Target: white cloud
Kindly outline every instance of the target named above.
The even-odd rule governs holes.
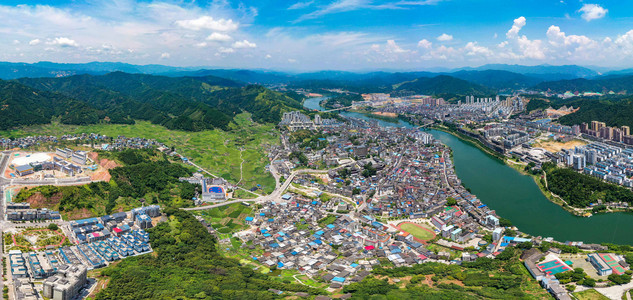
[[[411,50],[405,49],[400,46],[393,40],[387,40],[386,44],[382,45],[378,44],[373,44],[369,47],[369,51],[366,52],[366,55],[369,55],[371,60],[377,62],[394,62],[402,60],[409,60],[417,53]]]
[[[217,32],[214,32],[206,38],[206,40],[211,41],[220,42],[224,42],[231,41],[232,39],[232,37],[226,34]]]
[[[310,1],[305,1],[301,2],[301,1],[294,4],[289,7],[288,6],[288,10],[291,10],[304,9],[311,6],[314,2],[314,0]]]
[[[417,6],[432,5],[437,4],[443,0],[413,0],[383,1],[376,3],[370,0],[336,0],[327,5],[319,7],[318,9],[310,13],[303,15],[294,22],[300,22],[305,20],[314,19],[329,14],[353,11],[361,9],[384,10],[405,9]]]
[[[269,54],[268,53],[265,57],[265,59],[270,59],[273,57]]]
[[[453,36],[451,35],[449,35],[445,33],[444,33],[436,38],[438,39],[436,40],[441,41],[449,41],[453,40]]]
[[[237,41],[233,43],[232,47],[235,48],[255,48],[258,46],[254,43],[252,43],[247,40],[242,40],[244,41]]]
[[[608,10],[604,8],[597,4],[584,4],[580,10],[578,11],[582,13],[581,17],[585,20],[589,22],[589,21],[602,18],[607,14]]]
[[[41,40],[39,39],[34,39],[30,41],[29,40],[29,45],[33,46],[37,45],[41,43]]]
[[[386,49],[387,51],[395,53],[405,53],[410,52],[410,50],[406,50],[402,48],[393,40],[388,40],[387,42]]]
[[[512,38],[516,38],[518,36],[518,32],[526,25],[526,18],[522,16],[516,19],[515,18],[513,25],[510,30],[506,33],[506,37],[510,39]]]
[[[297,60],[292,58],[290,58],[286,60],[290,63],[297,63]]]
[[[233,53],[236,51],[232,48],[230,48],[220,47],[219,49],[218,47],[218,52],[221,53],[227,54],[229,53]]]
[[[62,47],[77,47],[80,45],[74,40],[70,39],[66,37],[58,37],[46,43],[49,45],[56,45]]]
[[[476,42],[469,42],[464,48],[465,52],[466,50],[466,55],[475,56],[483,56],[488,57],[493,55],[492,51],[486,47],[478,45],[478,43]]]
[[[175,22],[176,25],[183,28],[196,31],[203,30],[226,31],[233,31],[238,30],[239,24],[230,19],[220,19],[216,20],[212,17],[208,16],[202,16],[195,19],[183,20],[179,20]]]
[[[167,59],[171,57],[170,53],[165,52],[161,54],[160,58],[163,59]]]
[[[419,48],[430,49],[432,46],[432,42],[429,41],[425,39],[423,39],[419,41],[417,45]]]

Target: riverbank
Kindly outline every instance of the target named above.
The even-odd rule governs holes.
[[[546,186],[546,178],[542,182],[542,178],[537,175],[531,174],[523,170],[527,164],[517,163],[486,146],[480,141],[474,138],[467,136],[442,125],[435,125],[431,128],[445,132],[454,136],[461,140],[474,146],[491,156],[492,156],[501,161],[506,165],[517,171],[522,175],[531,177],[532,179],[538,187],[541,193],[551,202],[557,205],[574,216],[584,217],[591,216],[591,209],[576,208],[567,204],[566,201],[559,196],[552,193]],[[613,210],[612,212],[622,212],[622,210]]]
[[[481,150],[487,154],[501,161],[506,161],[506,157],[495,151],[485,145],[480,141],[474,138],[465,135],[461,133],[451,129],[443,125],[434,124],[429,128],[445,132],[454,136],[461,140],[471,144],[477,148]]]
[[[591,212],[584,209],[576,208],[571,206],[563,199],[559,196],[554,194],[548,189],[547,184],[546,173],[540,174],[532,174],[528,172],[524,169],[527,164],[518,163],[511,160],[510,158],[505,161],[506,164],[517,171],[523,175],[531,177],[534,181],[543,195],[551,202],[559,206],[571,214],[576,216],[583,217],[588,217],[592,215]]]

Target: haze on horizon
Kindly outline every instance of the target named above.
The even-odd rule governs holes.
[[[203,1],[93,0],[42,0],[26,1],[6,0],[0,6],[0,60],[14,62],[50,61],[64,63],[102,61],[179,66],[210,66],[220,68],[236,68],[290,70],[403,70],[464,67],[495,63],[531,65],[547,64],[556,65],[570,64],[616,68],[633,67],[633,1],[591,1],[565,0],[561,1],[435,0],[301,0],[297,1],[255,0],[232,1],[226,0]]]

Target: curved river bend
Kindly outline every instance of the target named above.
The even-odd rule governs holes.
[[[531,177],[522,174],[489,155],[467,142],[463,141],[452,135],[441,131],[429,130],[433,136],[452,149],[456,173],[466,187],[484,203],[496,211],[498,215],[508,219],[522,231],[535,236],[552,237],[561,242],[570,241],[583,241],[587,243],[603,243],[628,244],[633,245],[633,213],[623,213],[598,214],[589,218],[577,217],[567,212],[546,198]],[[391,123],[373,119],[362,114],[350,112],[341,112],[342,115],[376,121],[382,126],[413,127],[406,122]],[[323,110],[318,103],[325,98],[313,98],[305,100],[304,107],[312,109]]]

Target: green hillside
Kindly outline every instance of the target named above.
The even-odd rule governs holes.
[[[190,131],[198,131],[215,128],[228,129],[235,115],[244,112],[250,112],[254,121],[265,123],[275,123],[280,121],[283,112],[302,109],[300,102],[283,94],[272,91],[260,86],[246,86],[234,81],[213,76],[197,77],[171,77],[116,72],[99,76],[81,75],[59,78],[23,78],[10,84],[23,89],[47,91],[46,96],[30,100],[30,104],[37,107],[49,105],[57,110],[48,111],[31,123],[26,117],[22,122],[5,124],[1,129],[24,125],[42,124],[49,122],[53,116],[62,115],[58,110],[64,109],[69,116],[82,116],[80,120],[60,120],[65,124],[93,124],[97,123],[134,124],[135,120],[144,120],[172,129]],[[20,91],[6,94],[15,96],[17,102],[24,102],[23,98],[31,94]],[[64,100],[60,103],[47,103],[51,99],[59,98]],[[20,112],[16,118],[25,117]],[[8,98],[1,93],[1,98]]]
[[[51,118],[58,118],[61,123],[78,125],[96,123],[101,116],[101,112],[89,105],[72,99],[63,95],[43,91],[39,91],[15,82],[4,81],[0,80],[0,129],[6,129],[26,125],[43,124],[51,122]]]
[[[405,82],[394,87],[395,90],[401,92],[411,92],[417,94],[431,95],[446,94],[452,94],[467,95],[471,94],[476,95],[480,95],[493,93],[493,90],[486,87],[453,77],[444,75],[434,77],[430,78],[422,77],[409,82]]]

